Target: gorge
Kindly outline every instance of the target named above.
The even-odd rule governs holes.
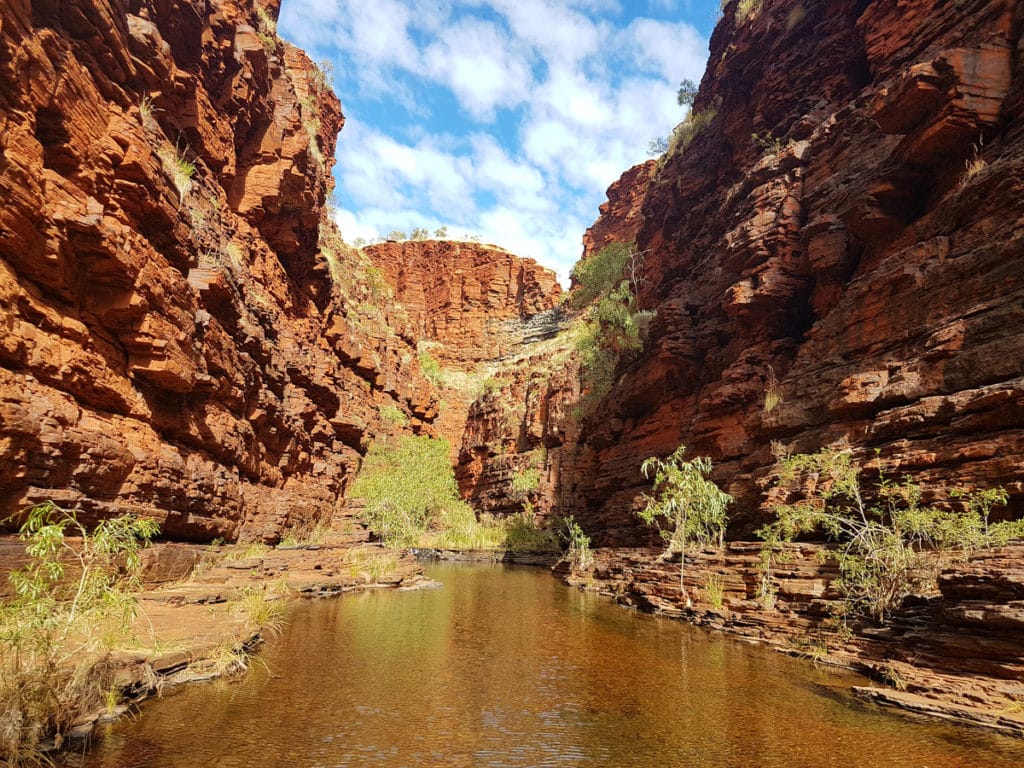
[[[1020,58],[1024,6],[1014,0],[727,0],[711,41],[708,67],[688,113],[661,156],[624,172],[584,237],[581,264],[594,263],[606,247],[629,243],[629,310],[644,317],[637,344],[619,346],[600,388],[582,343],[593,303],[578,301],[580,281],[564,293],[552,270],[493,245],[450,239],[389,240],[358,249],[345,241],[329,204],[335,143],[346,119],[322,69],[277,33],[275,0],[8,0],[0,9],[0,510],[12,533],[22,510],[51,500],[89,526],[128,513],[159,522],[158,555],[187,575],[213,541],[265,547],[233,570],[263,585],[306,567],[264,553],[323,528],[329,544],[297,556],[319,558],[366,544],[362,501],[349,492],[368,449],[404,437],[445,438],[458,490],[480,519],[523,517],[545,530],[573,519],[595,548],[589,568],[555,567],[567,581],[621,602],[872,675],[859,693],[880,702],[1017,736],[1024,733],[1024,544],[1013,542],[943,564],[932,592],[908,595],[886,624],[838,621],[843,586],[822,536],[787,544],[771,601],[763,600],[757,532],[781,502],[775,453],[809,454],[826,447],[846,451],[866,478],[911,476],[924,488],[923,503],[960,510],[954,489],[1006,489],[993,521],[1024,517],[1024,218],[1024,74]],[[667,456],[680,445],[713,461],[712,480],[732,497],[725,545],[686,552],[692,601],[680,595],[678,558],[665,558],[659,532],[638,518],[652,484],[640,471],[645,458]],[[339,565],[317,561],[306,573],[325,592],[349,588]],[[414,585],[417,567],[404,560],[392,585]],[[7,542],[4,569],[23,562]]]

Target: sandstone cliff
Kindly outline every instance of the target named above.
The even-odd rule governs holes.
[[[547,409],[529,385],[545,380],[552,338],[564,327],[566,319],[559,308],[561,290],[554,272],[494,246],[448,241],[383,242],[365,249],[401,302],[420,341],[420,358],[438,387],[441,401],[435,431],[448,440],[463,496],[479,511],[500,514],[520,511],[524,494],[511,492],[508,483],[518,470],[537,460],[537,449],[546,435]],[[537,490],[529,498],[548,499]]]
[[[276,38],[273,3],[255,7],[246,0],[192,3],[175,0],[44,2],[13,0],[0,6],[0,356],[0,515],[46,498],[80,506],[85,517],[131,511],[155,516],[170,537],[276,539],[284,529],[331,517],[369,433],[384,429],[377,409],[386,403],[409,414],[414,429],[427,429],[436,412],[435,396],[414,365],[398,370],[413,348],[412,330],[382,296],[370,296],[365,282],[345,286],[341,278],[368,267],[322,222],[336,136],[343,122],[339,104],[319,71],[302,52]]]
[[[714,459],[718,481],[736,497],[732,535],[748,532],[760,518],[773,440],[801,452],[831,445],[852,445],[862,463],[916,476],[930,487],[1006,485],[1011,494],[1010,513],[1024,513],[1024,268],[1020,202],[1024,171],[1024,76],[1016,54],[1024,9],[1019,3],[972,0],[960,3],[763,0],[743,19],[732,1],[712,38],[710,63],[693,110],[701,116],[647,182],[631,175],[617,197],[642,200],[637,245],[647,255],[640,305],[658,311],[644,355],[625,370],[596,417],[583,425],[576,475],[563,477],[562,501],[602,543],[632,544],[645,539],[631,512],[643,490],[638,464],[649,455],[666,455],[680,443]]]

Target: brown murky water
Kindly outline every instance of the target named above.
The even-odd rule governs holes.
[[[861,678],[814,668],[812,664],[664,619],[631,613],[599,597],[567,589],[544,571],[491,566],[436,566],[429,573],[446,584],[443,589],[407,593],[379,592],[299,605],[284,636],[264,647],[265,663],[239,682],[219,682],[180,688],[147,705],[139,719],[111,725],[82,764],[91,768],[252,768],[282,766],[310,768],[458,766],[634,766],[674,768],[869,768],[1021,767],[1024,763],[1024,742],[876,710],[851,698],[846,691]]]

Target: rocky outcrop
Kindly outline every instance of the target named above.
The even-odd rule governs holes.
[[[644,354],[618,372],[617,385],[580,432],[580,475],[568,479],[577,489],[567,506],[601,544],[634,544],[646,535],[633,514],[644,485],[638,467],[646,456],[667,454],[683,442],[693,454],[713,457],[717,481],[734,496],[731,536],[747,534],[763,519],[773,440],[799,453],[827,446],[851,446],[861,464],[914,475],[938,495],[948,486],[1008,487],[1011,515],[1024,513],[1024,308],[1020,196],[1024,166],[1024,76],[1015,64],[1022,18],[1020,4],[974,0],[961,3],[764,0],[742,18],[731,1],[712,39],[710,64],[694,106],[693,141],[662,159],[643,196],[636,247],[646,254],[639,304],[657,311]]]
[[[502,516],[529,510],[540,519],[550,518],[561,508],[560,493],[563,475],[575,460],[578,422],[574,412],[580,393],[579,366],[568,316],[550,325],[548,338],[532,341],[516,356],[508,360],[495,372],[488,388],[470,405],[461,441],[456,472],[460,493],[480,512]]]
[[[561,289],[553,271],[495,246],[466,242],[425,240],[421,241],[386,242],[369,246],[365,250],[408,313],[418,338],[432,342],[429,353],[443,365],[468,370],[483,362],[492,362],[513,353],[522,342],[521,324],[530,317],[558,306]]]
[[[460,487],[465,498],[479,500],[479,479],[488,451],[475,442],[481,434],[493,445],[504,438],[489,434],[486,420],[482,421],[478,398],[501,390],[504,394],[513,379],[520,383],[532,375],[531,351],[537,343],[554,337],[566,322],[559,308],[561,289],[553,271],[494,246],[468,242],[426,240],[379,243],[364,249],[402,306],[419,341],[419,359],[438,386],[442,406],[433,428],[448,441],[453,464],[465,464],[464,455],[473,455],[472,469],[459,468]],[[518,498],[502,485],[507,473],[500,469],[491,487],[504,500],[499,507],[518,510]],[[485,512],[497,511],[494,505],[484,503],[477,506]]]
[[[634,241],[643,223],[642,205],[656,167],[655,160],[648,160],[629,169],[606,190],[607,200],[600,205],[600,217],[583,235],[583,255],[584,259],[614,242],[628,243]]]
[[[939,579],[941,594],[907,601],[884,628],[841,618],[840,594],[835,585],[838,570],[817,544],[792,544],[778,555],[769,590],[763,589],[764,575],[759,558],[760,543],[732,542],[725,549],[690,552],[687,557],[687,590],[693,604],[685,607],[680,597],[678,560],[667,562],[651,549],[598,550],[593,571],[568,577],[572,582],[613,595],[622,604],[677,617],[825,663],[853,667],[887,686],[857,688],[859,693],[878,702],[1017,735],[1024,733],[1022,674],[1019,637],[1024,610],[1020,597],[1024,594],[1024,545],[979,552],[966,561],[945,568]]]
[[[364,284],[345,288],[339,275],[359,272],[358,255],[332,244],[322,209],[342,117],[338,101],[307,56],[275,37],[273,3],[254,8],[248,0],[215,0],[199,10],[179,0],[36,2],[15,0],[0,9],[0,280],[0,516],[47,498],[79,508],[84,519],[130,511],[154,516],[169,537],[202,541],[213,537],[276,540],[284,529],[331,517],[369,433],[384,428],[377,410],[386,403],[407,412],[414,429],[428,429],[437,409],[432,389],[415,371],[398,369],[413,348],[411,330],[384,301],[374,305]]]

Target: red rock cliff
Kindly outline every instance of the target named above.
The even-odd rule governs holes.
[[[0,516],[46,498],[80,506],[85,518],[130,511],[156,516],[169,536],[198,539],[220,536],[275,540],[284,528],[331,516],[369,430],[379,429],[378,406],[389,403],[405,410],[420,430],[435,416],[435,402],[423,378],[397,372],[413,338],[382,297],[370,302],[365,285],[344,286],[337,276],[359,270],[360,263],[321,222],[336,136],[343,122],[339,103],[304,54],[275,37],[276,4],[257,9],[247,0],[194,3],[166,0],[40,2],[13,0],[0,5],[0,392]]]
[[[423,241],[386,242],[366,247],[366,253],[381,272],[410,316],[419,338],[437,343],[430,353],[441,363],[460,368],[472,367],[483,361],[492,361],[510,353],[520,341],[518,326],[526,318],[557,306],[561,291],[554,272],[529,259],[517,256],[497,247],[469,242]]]
[[[656,161],[650,160],[629,169],[607,189],[607,199],[600,207],[600,218],[583,234],[583,253],[582,258],[586,258],[613,242],[622,242],[626,243],[634,241],[643,222],[642,206],[652,175],[656,169]]]
[[[913,474],[929,485],[1007,486],[1014,514],[1024,512],[1024,274],[1021,195],[1024,188],[1024,74],[1018,60],[1024,6],[1016,2],[906,0],[764,0],[741,22],[731,1],[712,39],[710,64],[694,107],[706,124],[689,145],[667,156],[645,192],[637,244],[648,256],[640,305],[657,310],[647,350],[626,370],[595,418],[584,424],[576,473],[562,477],[561,497],[601,544],[644,540],[631,512],[642,489],[639,465],[646,456],[667,454],[680,443],[715,460],[717,478],[736,498],[733,533],[748,531],[760,517],[772,440],[802,452],[830,445],[853,445],[861,461],[871,462],[877,449],[889,472]]]

